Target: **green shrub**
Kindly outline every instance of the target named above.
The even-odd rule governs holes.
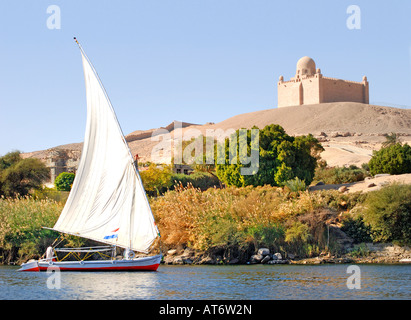
[[[320,196],[322,200],[321,202],[325,205],[331,208],[338,210],[345,209],[349,210],[354,208],[356,205],[365,202],[366,194],[360,192],[350,193],[342,193],[337,190],[322,190],[314,192]]]
[[[370,170],[369,165],[368,163],[362,163],[361,166],[361,168],[367,172],[371,171]]]
[[[75,174],[73,173],[65,172],[61,172],[56,178],[54,183],[58,191],[70,191],[73,183],[74,182]]]
[[[351,257],[357,257],[355,258],[361,257],[365,257],[369,255],[370,253],[370,251],[367,246],[363,243],[362,243],[358,245],[355,245],[353,249],[350,251],[349,255],[353,256]]]
[[[369,193],[364,204],[365,208],[364,213],[364,222],[371,226],[373,240],[384,242],[396,241],[400,243],[411,243],[411,185],[406,185],[394,184]]]
[[[278,223],[272,223],[267,225],[254,225],[248,228],[245,232],[247,236],[246,238],[253,243],[255,248],[261,247],[262,246],[270,248],[274,248],[275,251],[278,251],[283,244],[284,244],[285,230],[284,226]]]
[[[213,247],[230,246],[241,245],[244,240],[244,237],[238,227],[238,224],[234,217],[227,215],[216,217],[215,215],[208,213],[204,219],[199,231],[204,234],[206,234],[203,245],[202,249]]]
[[[317,182],[322,182],[326,184],[337,184],[350,183],[364,180],[366,176],[369,176],[368,172],[365,169],[357,167],[353,165],[348,167],[317,168],[315,172],[314,181]]]
[[[195,172],[189,175],[181,174],[173,174],[171,177],[173,184],[180,184],[184,187],[187,187],[190,183],[194,188],[198,188],[203,191],[215,186],[218,187],[221,185],[217,177],[209,173],[203,172]]]
[[[411,173],[411,147],[407,144],[396,143],[385,148],[383,148],[378,151],[374,151],[371,159],[369,163],[370,172],[372,175],[385,173],[390,174],[398,174]]]
[[[343,220],[341,230],[354,240],[355,243],[367,242],[371,242],[372,241],[371,234],[371,228],[370,226],[365,224],[362,216],[361,216],[354,217],[348,217]]]
[[[38,200],[46,200],[48,199],[53,200],[57,202],[65,203],[69,195],[69,191],[59,191],[54,188],[50,188],[44,187],[43,188],[39,188],[33,191],[32,194],[33,198],[37,199]]]
[[[292,251],[301,255],[307,255],[308,251],[308,242],[312,237],[309,226],[299,221],[295,221],[285,232],[285,240],[288,244],[288,246]]]
[[[285,182],[285,186],[291,190],[289,191],[295,192],[304,191],[306,190],[306,186],[305,182],[296,177],[295,179],[289,180]]]
[[[297,243],[306,242],[308,241],[310,237],[309,228],[307,225],[302,223],[298,221],[295,221],[290,228],[288,228],[285,234],[285,241],[291,243]]]

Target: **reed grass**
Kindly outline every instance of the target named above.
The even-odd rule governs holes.
[[[49,230],[42,229],[43,226],[52,227],[56,221],[63,208],[64,204],[49,199],[37,200],[29,196],[24,197],[8,198],[0,197],[0,247],[3,253],[2,260],[7,262],[15,259],[16,255],[21,258],[29,258],[37,256],[40,252],[44,252],[46,246],[50,244],[50,239],[56,237],[56,233]]]

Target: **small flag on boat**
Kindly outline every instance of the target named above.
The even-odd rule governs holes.
[[[119,228],[116,229],[110,232],[110,234],[105,236],[104,239],[111,239],[118,238],[118,234]]]

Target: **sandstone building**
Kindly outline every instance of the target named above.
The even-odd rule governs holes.
[[[365,75],[362,82],[357,82],[325,77],[321,74],[321,70],[316,68],[314,60],[308,57],[303,57],[297,63],[296,75],[288,81],[284,81],[284,77],[280,76],[278,84],[278,107],[283,107],[334,102],[356,102],[369,104],[369,84]]]
[[[78,152],[75,156],[75,152],[70,152],[69,150],[57,149],[49,149],[46,160],[46,165],[50,170],[50,181],[53,185],[55,180],[58,175],[64,172],[69,172],[76,173],[78,166],[80,158]]]

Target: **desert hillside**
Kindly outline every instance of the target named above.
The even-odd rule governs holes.
[[[256,126],[260,128],[270,124],[279,124],[291,135],[301,135],[311,133],[319,139],[325,148],[322,156],[330,166],[355,164],[359,165],[369,161],[373,150],[379,149],[381,144],[384,140],[384,134],[394,132],[400,135],[403,142],[411,143],[411,110],[347,102],[320,104],[270,109],[237,115],[216,124],[210,123],[203,125],[197,125],[186,123],[178,123],[181,128],[181,135],[188,139],[199,134],[205,134],[206,130],[221,129],[225,132],[230,129],[249,128]],[[146,130],[138,130],[126,136],[127,141],[133,154],[138,154],[142,162],[151,161],[151,153],[153,149],[163,138],[170,139],[178,138],[174,129],[174,122],[163,128],[163,132],[156,133],[156,129]],[[79,154],[81,150],[81,144],[70,144],[42,151],[34,152],[25,155],[45,159],[50,152],[57,150],[67,150],[68,154]],[[163,135],[165,130],[171,134],[167,137]],[[153,142],[152,135],[157,135],[157,139]]]
[[[260,128],[272,123],[277,123],[284,127],[288,134],[297,135],[310,133],[315,134],[322,132],[328,133],[337,132],[345,132],[365,134],[382,134],[391,132],[411,134],[411,110],[386,107],[347,102],[331,103],[271,109],[238,115],[216,124],[220,128],[233,128],[248,127],[255,125]]]

